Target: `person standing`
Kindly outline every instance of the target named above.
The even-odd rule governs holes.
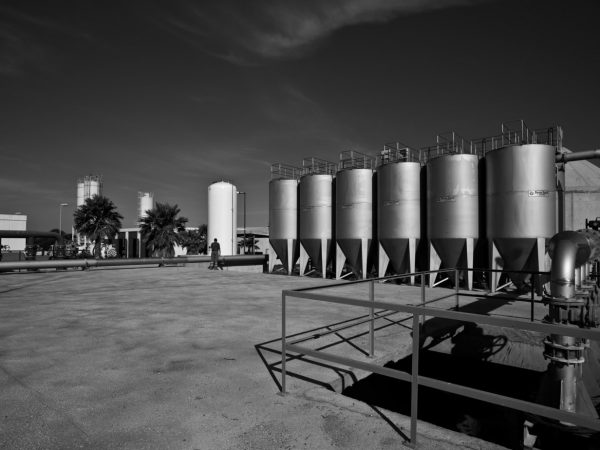
[[[219,264],[218,257],[219,259],[220,253],[220,245],[217,240],[217,238],[215,238],[213,242],[210,246],[211,252],[211,264],[208,269],[217,270],[219,267],[222,271],[223,269]]]

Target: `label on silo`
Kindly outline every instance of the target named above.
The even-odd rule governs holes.
[[[549,191],[547,190],[529,190],[528,192],[528,196],[531,197],[548,197],[549,195]]]

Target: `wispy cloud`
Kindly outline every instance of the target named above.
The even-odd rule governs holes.
[[[89,40],[89,35],[66,23],[60,18],[55,19],[35,14],[6,6],[0,6],[0,75],[13,76],[21,74],[32,69],[47,72],[55,71],[58,51],[52,43],[52,37],[84,38]]]
[[[265,59],[279,59],[292,58],[302,55],[338,29],[354,24],[388,21],[398,16],[423,12],[431,10],[479,3],[490,0],[305,0],[301,2],[290,0],[255,0],[251,2],[237,2],[233,0],[223,0],[207,6],[188,0],[179,0],[178,12],[165,15],[159,21],[166,29],[180,37],[199,46],[207,54],[216,56],[235,64],[254,64]]]

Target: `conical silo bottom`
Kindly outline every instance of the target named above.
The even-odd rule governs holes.
[[[290,239],[270,239],[270,243],[272,247],[276,254],[277,258],[281,261],[288,273],[290,273],[295,263],[296,254],[295,250],[296,246],[296,240],[292,240],[292,248],[291,255],[288,254],[288,244],[290,241]]]
[[[360,278],[364,278],[365,274],[363,274],[362,263],[362,239],[338,239],[337,242],[346,259],[346,263],[351,267],[353,272]],[[371,239],[367,239],[366,253],[365,257],[368,258],[371,246]]]
[[[382,246],[390,260],[390,264],[395,274],[401,274],[409,271],[408,254],[409,239],[405,238],[392,238],[388,239],[380,239],[381,246]]]
[[[326,245],[325,249],[328,254],[324,257],[327,259],[322,261],[322,239],[302,239],[301,243],[307,253],[309,257],[312,261],[313,266],[319,268],[323,274],[326,271],[329,258],[331,254],[331,239],[326,239]],[[321,261],[323,266],[321,268]]]
[[[537,238],[495,238],[494,244],[503,261],[503,270],[507,272],[513,270],[517,271],[532,270],[536,271],[539,270],[539,262],[535,252],[537,242]],[[519,273],[508,273],[508,276],[517,288],[522,288],[528,275]]]
[[[466,245],[466,239],[462,238],[443,238],[441,239],[432,239],[431,242],[441,261],[441,268],[454,268],[458,267],[464,252]]]

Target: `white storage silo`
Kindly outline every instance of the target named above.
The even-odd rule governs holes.
[[[154,209],[154,200],[153,193],[149,192],[138,192],[138,220],[144,219],[147,215],[146,211]]]
[[[213,242],[216,237],[220,245],[222,255],[233,255],[237,253],[237,191],[236,186],[224,181],[212,183],[208,188],[208,247]]]
[[[77,207],[78,207],[84,204],[86,199],[94,196],[95,195],[102,195],[102,177],[94,175],[87,175],[82,178],[78,179],[77,186]]]

